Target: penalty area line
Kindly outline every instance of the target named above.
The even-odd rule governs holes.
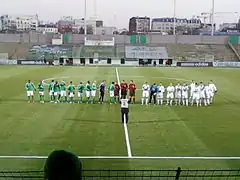
[[[126,145],[127,147],[128,157],[132,157],[132,153],[131,149],[129,136],[128,132],[128,128],[126,122],[126,118],[124,115],[124,124],[123,122],[125,137]],[[115,71],[116,69],[116,75],[119,86],[120,84],[120,80],[118,70],[116,67]]]
[[[130,156],[132,157],[126,156],[78,156],[78,158],[83,159],[145,159],[152,160],[156,159],[171,160],[240,160],[240,157],[220,157],[222,156],[217,157],[205,156],[201,157],[187,156]],[[49,157],[47,156],[0,156],[0,159],[46,159]]]

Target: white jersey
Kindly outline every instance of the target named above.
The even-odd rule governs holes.
[[[210,89],[213,94],[217,91],[217,89],[215,85],[216,84],[210,83],[209,86]]]
[[[167,99],[173,99],[174,97],[174,93],[175,89],[174,86],[168,86],[167,89]]]
[[[188,98],[188,94],[189,88],[186,84],[185,86],[182,86],[182,97],[184,98]]]
[[[128,108],[128,99],[121,99],[121,108]]]
[[[161,86],[158,87],[158,93],[164,93],[165,91],[165,87],[161,85]]]
[[[193,90],[195,87],[195,83],[191,83],[190,86],[191,91],[193,91]]]
[[[182,87],[180,85],[176,85],[178,86],[175,86],[175,94],[176,98],[181,98],[181,93]]]
[[[162,86],[158,86],[157,98],[158,98],[162,99],[163,97],[163,95],[165,91],[165,87],[161,85]]]
[[[143,84],[142,87],[142,97],[144,98],[148,98],[149,97],[150,85],[146,84]]]
[[[202,84],[200,84],[199,87],[200,98],[205,98],[205,86]]]
[[[209,86],[207,84],[204,89],[205,90],[206,98],[210,98],[212,92]]]
[[[168,86],[167,89],[167,93],[169,94],[174,93],[175,89],[174,86]]]
[[[150,91],[150,85],[147,84],[143,84],[142,86],[142,90],[145,91]]]
[[[195,86],[192,90],[193,94],[192,93],[193,99],[199,99],[200,97],[200,90],[199,86]]]

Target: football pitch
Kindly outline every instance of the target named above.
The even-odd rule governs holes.
[[[1,85],[0,98],[0,170],[42,170],[46,156],[55,149],[66,149],[75,152],[82,160],[84,169],[117,169],[121,170],[144,169],[176,169],[176,167],[195,169],[210,169],[217,168],[221,169],[240,168],[240,97],[239,88],[240,69],[190,68],[157,68],[111,67],[57,67],[35,66],[0,66],[0,81]],[[102,104],[59,104],[49,103],[41,104],[37,102],[28,104],[24,85],[29,78],[37,85],[40,80],[49,83],[51,79],[71,81],[76,85],[81,81],[85,82],[96,80],[99,84],[102,80],[106,80],[107,84],[117,80],[134,81],[139,89],[146,80],[150,83],[161,83],[166,86],[170,83],[174,84],[187,82],[193,80],[207,82],[212,79],[219,90],[212,105],[207,107],[159,106],[142,106],[138,104],[130,105],[130,111],[129,124],[125,126],[121,123],[119,104],[107,104],[108,97],[105,98],[106,102]],[[137,91],[136,101],[141,102],[141,91]],[[49,100],[46,86],[45,99]],[[39,100],[37,92],[34,99]]]

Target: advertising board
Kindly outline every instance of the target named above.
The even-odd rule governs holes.
[[[125,56],[126,58],[135,59],[133,58],[140,59],[168,59],[168,55],[167,51],[165,47],[156,47],[138,46],[125,46]]]
[[[10,60],[0,59],[0,65],[16,65],[17,64],[17,60]]]
[[[233,67],[239,68],[240,66],[240,62],[233,62],[231,61],[227,62],[229,61],[226,61],[222,62],[214,62],[213,66],[214,64],[214,67],[232,67],[235,68]]]
[[[177,62],[177,66],[184,67],[213,67],[213,62]]]
[[[46,65],[43,60],[18,60],[17,64],[22,65]]]

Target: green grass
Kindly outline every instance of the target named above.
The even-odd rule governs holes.
[[[64,78],[67,82],[71,80],[76,84],[80,81],[95,80],[99,82],[104,79],[109,83],[116,80],[115,68],[91,67],[52,67],[30,66],[0,66],[0,81],[1,85],[0,102],[0,155],[18,156],[23,155],[46,156],[55,149],[67,149],[71,150],[80,156],[127,156],[124,130],[120,120],[120,105],[98,104],[53,104],[49,103],[41,104],[28,104],[26,100],[26,93],[24,87],[26,81],[30,79],[36,84],[41,80],[54,77],[60,80]],[[170,80],[165,78],[179,78],[206,82],[211,79],[215,81],[219,91],[216,95],[213,105],[209,107],[164,107],[134,105],[130,105],[130,121],[128,128],[132,152],[134,156],[240,156],[239,134],[240,116],[239,112],[240,108],[239,83],[240,71],[235,69],[191,68],[124,68],[118,68],[120,80],[134,80],[139,89],[144,81],[167,84],[170,82],[177,83],[177,80]],[[171,169],[180,166],[184,168],[198,169],[227,168],[239,168],[240,160],[163,160],[91,159],[83,159],[84,169]],[[36,170],[43,168],[44,159],[0,159],[0,169],[9,170],[29,169]],[[141,92],[137,92],[137,100],[140,101]]]

